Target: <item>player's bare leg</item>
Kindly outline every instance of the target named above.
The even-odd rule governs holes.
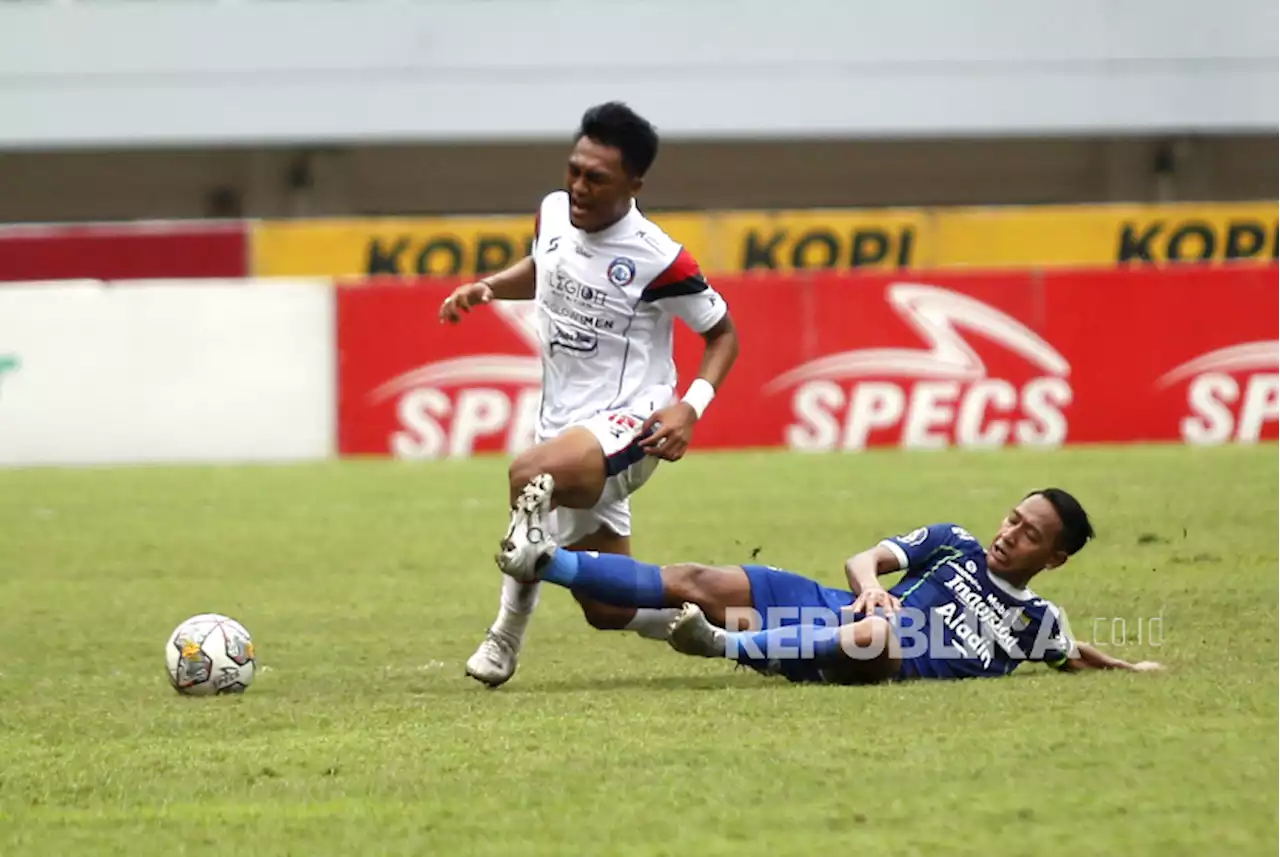
[[[543,474],[550,475],[555,482],[551,505],[582,509],[592,508],[600,499],[606,485],[607,475],[606,458],[599,441],[591,431],[580,427],[571,427],[553,439],[533,447],[518,456],[509,467],[508,476],[509,494],[513,509],[519,496],[532,481]]]
[[[589,510],[599,502],[608,485],[607,460],[598,438],[585,428],[573,427],[551,440],[531,448],[516,458],[509,468],[508,485],[513,517],[500,547],[499,564],[514,562],[527,545],[517,528],[527,525],[533,507],[521,509],[522,498],[533,486],[536,496],[524,505],[547,503],[539,514],[546,516],[556,505]],[[514,676],[529,620],[539,601],[539,584],[505,577],[503,583],[499,613],[481,645],[467,662],[466,674],[494,688]],[[672,615],[666,611],[626,610],[583,602],[584,615],[595,628],[628,629],[654,639],[663,639]],[[629,554],[630,540],[606,530],[588,537],[569,548]],[[538,482],[546,477],[550,497],[542,498]]]
[[[523,523],[510,529],[512,551],[498,556],[498,565],[508,577],[527,583],[546,579],[570,589],[578,600],[604,615],[613,610],[662,610],[674,619],[676,606],[690,601],[703,607],[721,626],[733,620],[735,629],[752,629],[756,623],[741,618],[751,617],[752,595],[749,576],[741,566],[710,566],[687,562],[660,567],[634,560],[631,556],[593,551],[585,553],[561,549],[541,525],[548,509],[537,504],[536,497],[549,495],[548,476],[536,478],[521,499],[516,510]]]
[[[644,638],[656,640],[666,640],[670,625],[677,613],[677,608],[642,608],[613,606],[590,598],[580,593],[572,593],[579,604],[588,623],[597,630],[616,630],[631,631]],[[599,553],[631,556],[630,536],[620,536],[605,526],[595,533],[566,548],[573,552],[592,551]]]

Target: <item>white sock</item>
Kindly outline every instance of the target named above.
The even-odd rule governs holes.
[[[492,628],[494,632],[502,634],[514,641],[517,647],[521,646],[531,616],[539,601],[540,583],[525,584],[510,577],[504,577],[501,595],[500,610]]]
[[[635,615],[623,629],[636,632],[639,636],[649,639],[664,641],[668,638],[668,627],[675,618],[679,612],[679,608],[637,608]]]

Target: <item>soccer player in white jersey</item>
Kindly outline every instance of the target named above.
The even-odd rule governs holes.
[[[692,256],[639,211],[635,202],[659,147],[655,128],[625,105],[613,101],[585,112],[568,160],[565,189],[546,196],[539,209],[531,254],[507,269],[456,289],[440,308],[441,320],[457,324],[469,310],[494,300],[535,300],[542,350],[543,382],[535,446],[518,456],[509,468],[509,500],[513,509],[510,534],[518,525],[520,493],[541,474],[554,479],[550,528],[557,542],[571,550],[630,555],[630,496],[649,479],[660,460],[678,461],[689,447],[694,427],[731,369],[739,350],[737,333],[723,298],[707,284]],[[504,578],[499,614],[465,669],[468,675],[490,686],[499,686],[514,675],[528,622],[538,600],[538,584]],[[675,610],[616,607],[578,596],[586,620],[598,629],[631,630],[649,638],[664,639]],[[672,354],[673,322],[677,318],[703,337],[705,348],[698,374],[680,398]],[[500,546],[500,557],[517,549],[507,538]]]

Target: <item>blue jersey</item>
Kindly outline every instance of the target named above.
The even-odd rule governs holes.
[[[1063,612],[1052,603],[989,572],[983,545],[962,527],[949,523],[927,526],[880,543],[894,554],[906,574],[890,591],[899,598],[903,609],[898,619],[898,634],[903,656],[902,678],[964,678],[1008,675],[1023,661],[1039,661],[1060,669],[1076,652]]]

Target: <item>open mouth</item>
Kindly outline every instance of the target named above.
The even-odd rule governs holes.
[[[993,556],[1002,562],[1007,562],[1009,558],[1007,550],[997,542],[993,542],[991,546],[991,552]]]

